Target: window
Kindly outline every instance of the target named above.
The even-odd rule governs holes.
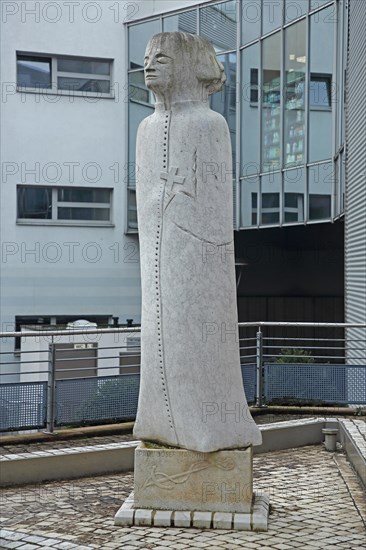
[[[309,219],[314,220],[331,219],[331,195],[313,195],[309,194]]]
[[[332,79],[332,75],[323,75],[311,74],[310,88],[309,101],[310,105],[310,109],[322,109],[329,110],[331,109]]]
[[[112,60],[85,58],[54,56],[30,55],[18,53],[17,56],[17,86],[22,91],[33,91],[48,90],[52,93],[64,93],[83,96],[84,95],[96,95],[104,97],[112,97],[111,72]]]
[[[261,219],[262,217],[261,224],[278,224],[280,220],[279,209],[280,204],[279,203],[280,197],[279,193],[262,193],[262,200]]]
[[[136,190],[132,188],[128,188],[128,230],[131,232],[137,231],[138,227],[137,215],[136,194]]]
[[[17,218],[18,222],[25,222],[46,220],[51,223],[68,223],[75,222],[79,224],[86,222],[101,225],[111,225],[111,205],[112,189],[84,188],[70,188],[34,186],[24,186],[20,185],[17,189]]]
[[[30,88],[41,88],[50,89],[52,85],[51,82],[51,58],[44,57],[28,56],[18,55],[17,60],[17,85],[21,87]]]
[[[302,222],[304,218],[304,198],[303,194],[297,193],[285,193],[284,204],[284,219],[285,223],[298,222]]]
[[[136,102],[148,104],[153,105],[154,103],[153,93],[146,87],[145,80],[144,71],[135,71],[130,73],[129,78],[129,99]]]
[[[252,193],[251,196],[252,215],[251,224],[253,225],[257,225],[258,215],[258,194],[256,193]]]

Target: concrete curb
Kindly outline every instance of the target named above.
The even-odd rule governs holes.
[[[61,449],[12,455],[11,454],[0,457],[0,486],[36,483],[44,481],[67,479],[121,472],[132,471],[134,466],[134,452],[139,442],[132,441],[99,445],[93,445],[81,447],[66,447]],[[366,428],[366,423],[360,421],[329,418],[314,419],[302,419],[259,426],[263,437],[262,445],[254,448],[255,454],[281,450],[309,445],[320,444],[324,438],[322,428],[339,428],[338,440],[343,444],[349,460],[366,486],[366,448],[364,432]]]
[[[123,472],[133,470],[135,448],[139,442],[135,441],[124,443],[114,443],[107,445],[98,445],[87,447],[66,448],[61,450],[43,451],[13,455],[6,455],[0,458],[0,486],[27,484],[53,480],[70,479],[109,473]]]
[[[357,473],[366,489],[366,423],[359,421],[355,421],[351,422],[346,420],[339,420],[340,440],[345,450],[348,459]]]

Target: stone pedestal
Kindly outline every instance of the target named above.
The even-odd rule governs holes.
[[[267,530],[269,502],[267,495],[254,495],[252,485],[252,447],[241,450],[231,450],[208,453],[200,453],[182,449],[145,446],[142,442],[135,451],[135,491],[127,499],[115,516],[115,525],[141,525],[254,530]]]

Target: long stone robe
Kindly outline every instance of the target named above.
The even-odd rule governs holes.
[[[137,197],[141,266],[142,296],[141,371],[140,395],[134,434],[139,439],[158,442],[201,452],[212,452],[220,449],[239,448],[261,443],[261,435],[248,410],[241,377],[237,325],[235,266],[233,243],[231,153],[230,135],[225,118],[211,110],[205,101],[187,101],[173,104],[169,111],[158,103],[154,114],[142,121],[137,136]]]

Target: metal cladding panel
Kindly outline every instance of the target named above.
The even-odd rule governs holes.
[[[352,323],[366,323],[366,96],[365,92],[366,74],[366,2],[358,0],[349,0],[349,27],[347,65],[346,104],[346,135],[347,151],[346,174],[345,243],[345,301],[346,321]],[[366,338],[366,329],[351,329],[347,331],[347,348],[354,364],[366,364],[365,349]]]

